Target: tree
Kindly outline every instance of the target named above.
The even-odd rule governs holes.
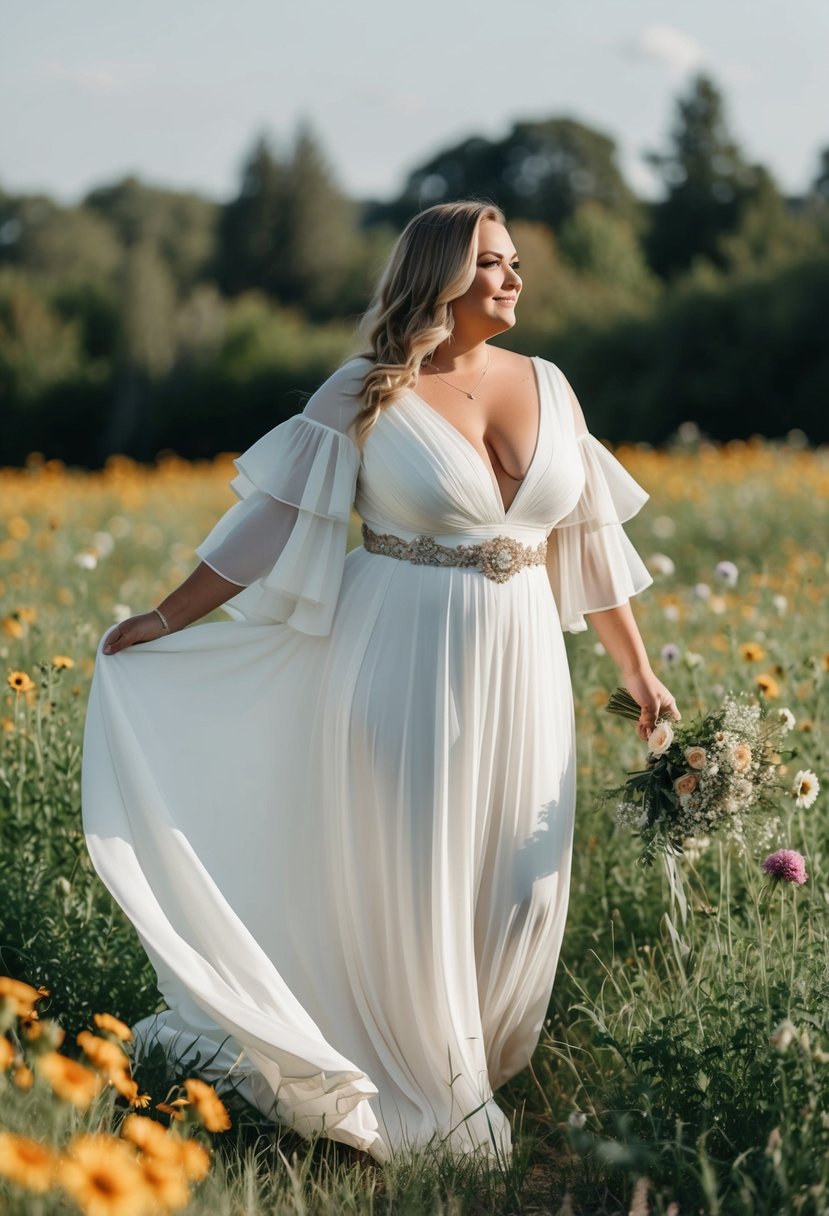
[[[555,230],[583,203],[593,200],[638,226],[640,219],[640,207],[615,164],[616,144],[611,138],[570,118],[562,118],[536,122],[518,122],[505,138],[495,143],[477,135],[439,153],[410,174],[400,196],[386,207],[375,203],[368,212],[369,220],[389,219],[401,226],[420,210],[432,204],[465,197],[491,199],[503,209],[509,221],[520,219],[543,222]]]
[[[115,184],[98,188],[87,194],[83,205],[97,215],[105,218],[117,233],[123,246],[129,249],[145,241],[155,247],[167,266],[179,295],[183,295],[212,271],[215,241],[215,232],[219,209],[217,204],[192,193],[153,188],[130,176]]]
[[[342,290],[359,255],[359,238],[355,206],[340,191],[319,145],[307,122],[300,123],[290,153],[281,160],[272,152],[266,137],[259,137],[245,165],[239,195],[225,208],[219,227],[219,278],[223,290],[232,295],[248,289],[259,289],[284,304],[298,306],[317,317],[343,310]]]
[[[738,228],[748,206],[771,187],[769,176],[761,166],[747,164],[727,127],[723,100],[714,82],[704,74],[699,74],[693,80],[686,96],[679,98],[669,151],[664,153],[648,152],[647,159],[662,175],[667,191],[665,198],[652,207],[650,230],[646,238],[646,252],[651,266],[661,277],[670,278],[689,267],[695,257],[702,256],[721,268],[725,261],[720,246],[721,239]]]

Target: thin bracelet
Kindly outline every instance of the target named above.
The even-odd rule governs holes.
[[[157,613],[162,623],[163,627],[166,632],[169,632],[169,626],[167,621],[164,615],[158,607],[154,607],[152,611]]]

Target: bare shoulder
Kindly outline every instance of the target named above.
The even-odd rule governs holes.
[[[490,347],[493,369],[512,376],[527,377],[532,376],[532,357],[496,347]]]

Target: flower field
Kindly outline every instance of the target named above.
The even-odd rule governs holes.
[[[684,724],[735,693],[770,709],[787,728],[776,758],[775,810],[754,816],[740,839],[718,833],[690,838],[676,861],[638,865],[641,842],[601,795],[646,761],[631,724],[604,711],[618,675],[591,633],[568,638],[577,706],[580,788],[568,927],[548,1018],[532,1066],[497,1095],[514,1120],[516,1147],[512,1163],[495,1170],[424,1158],[377,1168],[327,1140],[311,1144],[261,1122],[254,1110],[210,1090],[191,1075],[168,1076],[157,1057],[131,1062],[127,1026],[161,1007],[154,974],[133,931],[91,870],[81,830],[79,780],[84,711],[98,638],[116,620],[157,604],[194,566],[193,550],[232,501],[230,458],[192,465],[171,457],[152,469],[113,459],[100,474],[80,474],[33,456],[26,470],[0,470],[0,975],[0,1130],[0,1212],[124,1216],[144,1213],[617,1213],[829,1213],[829,775],[826,725],[829,708],[829,452],[755,442],[716,448],[692,443],[665,453],[628,447],[616,453],[652,498],[628,530],[655,579],[634,605],[655,669],[677,698]],[[700,759],[690,746],[688,794]]]

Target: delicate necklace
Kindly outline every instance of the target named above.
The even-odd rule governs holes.
[[[452,384],[443,376],[435,370],[434,374],[445,382],[450,387],[458,391],[463,393],[471,400],[475,400],[474,391],[468,391],[460,388]],[[473,387],[473,390],[477,390],[488,370],[490,364],[491,352],[488,352],[487,364],[479,379]],[[430,366],[434,366],[430,357],[429,362]]]

